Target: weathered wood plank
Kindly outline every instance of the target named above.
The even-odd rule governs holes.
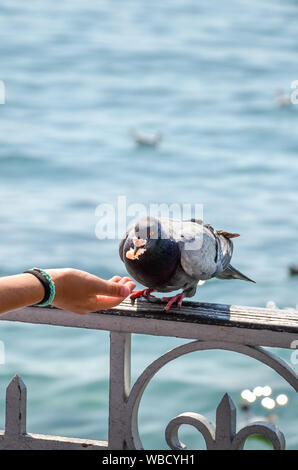
[[[164,304],[140,299],[132,303],[128,298],[118,306],[109,310],[83,315],[79,315],[53,308],[28,307],[0,315],[0,320],[65,326],[113,331],[155,335],[207,340],[216,339],[244,344],[291,348],[291,342],[298,339],[298,311],[262,308],[243,306],[205,303],[186,301],[181,309],[175,308],[167,313],[164,309]]]
[[[231,305],[205,303],[185,301],[181,308],[175,308],[167,313],[163,307],[165,305],[159,302],[143,300],[138,299],[134,305],[130,300],[126,300],[116,307],[108,312],[110,313],[123,315],[123,312],[129,312],[127,315],[148,318],[156,318],[160,320],[171,320],[169,321],[208,324],[216,324],[222,326],[234,326],[245,327],[249,326],[254,329],[266,329],[274,331],[285,331],[298,333],[298,311],[294,310],[293,311],[277,309],[260,308],[254,307]]]

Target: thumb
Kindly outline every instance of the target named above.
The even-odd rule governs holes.
[[[103,280],[101,279],[97,289],[97,293],[100,294],[108,296],[117,297],[126,297],[131,293],[131,289],[128,286],[119,284],[115,282]]]

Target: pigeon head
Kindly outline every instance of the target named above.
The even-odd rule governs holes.
[[[166,234],[162,231],[161,225],[158,219],[151,217],[145,217],[136,222],[132,229],[128,232],[128,245],[125,246],[125,248],[130,247],[125,253],[125,257],[130,260],[137,261],[147,252],[151,255],[158,248],[160,244],[160,240],[167,238]]]
[[[178,244],[164,231],[159,220],[153,217],[146,217],[139,220],[129,231],[123,246],[122,258],[125,264],[127,271],[139,282],[148,287],[155,287],[167,282],[176,269],[180,261],[180,252]]]

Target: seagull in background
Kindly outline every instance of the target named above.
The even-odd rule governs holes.
[[[291,96],[285,93],[284,94],[284,90],[279,88],[276,93],[277,93],[277,103],[281,106],[289,106],[293,104],[291,100]]]
[[[162,139],[162,133],[158,132],[155,135],[151,136],[146,136],[136,131],[132,131],[132,136],[134,140],[138,145],[150,147],[155,147],[160,144],[160,143]]]

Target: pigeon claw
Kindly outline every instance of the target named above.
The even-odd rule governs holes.
[[[154,290],[149,288],[148,288],[133,292],[130,296],[130,300],[131,298],[133,300],[141,297],[150,298],[156,298],[150,293]]]
[[[160,300],[163,302],[167,302],[167,304],[165,308],[166,311],[169,311],[171,307],[174,303],[177,303],[177,305],[180,309],[181,308],[183,300],[185,296],[185,293],[183,292],[181,293],[171,297],[164,297]]]

